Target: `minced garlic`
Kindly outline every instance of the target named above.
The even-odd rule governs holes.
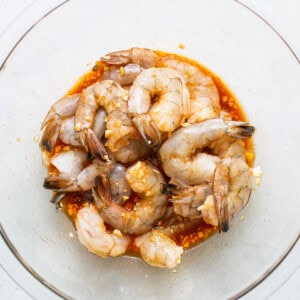
[[[181,126],[185,128],[191,126],[191,124],[186,122],[181,125]]]
[[[121,238],[123,236],[122,232],[118,229],[114,229],[113,234],[118,237]]]
[[[261,166],[257,166],[257,167],[251,169],[253,176],[257,177],[256,178],[256,181],[255,182],[257,186],[261,184],[262,176],[263,175]]]
[[[81,125],[79,121],[78,124],[77,122],[74,128],[75,131],[78,132],[81,130]]]
[[[183,43],[179,43],[178,46],[178,48],[183,49],[185,49],[185,45]]]
[[[124,195],[122,198],[123,201],[125,201],[129,199],[129,196]]]
[[[124,67],[120,67],[119,71],[120,75],[120,76],[124,76],[125,75],[125,71]]]
[[[37,136],[34,136],[33,141],[36,143],[40,142],[39,141],[39,136],[35,135]]]

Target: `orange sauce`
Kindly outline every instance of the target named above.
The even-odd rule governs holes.
[[[220,96],[220,103],[222,109],[230,114],[233,120],[247,121],[246,115],[237,99],[232,92],[217,75],[199,63],[191,59],[175,54],[165,53],[160,51],[156,51],[160,58],[171,57],[183,61],[195,66],[212,78],[218,89]],[[182,246],[187,249],[199,243],[204,241],[217,231],[217,227],[207,224],[203,222],[198,225],[192,230],[179,233],[173,236],[173,238],[177,244]],[[79,93],[85,88],[100,79],[104,71],[109,70],[110,66],[100,61],[97,61],[93,68],[82,76],[72,88],[68,91],[68,95]],[[85,205],[83,198],[82,193],[69,193],[64,199],[62,204],[64,208],[64,211],[73,222],[79,209]],[[250,167],[253,165],[254,157],[254,148],[252,139],[245,141],[246,155],[246,161]],[[135,236],[132,236],[131,242],[128,250],[128,254],[135,255],[139,254],[139,250],[134,241]],[[130,210],[139,199],[136,195],[133,194],[123,207]],[[56,146],[56,151],[62,149],[65,145],[61,143]],[[157,62],[157,67],[159,67],[159,59]],[[112,229],[108,225],[108,230]]]

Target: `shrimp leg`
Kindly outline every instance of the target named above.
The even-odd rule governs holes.
[[[178,215],[185,217],[187,217],[191,220],[201,218],[201,214],[198,209],[199,206],[201,206],[209,195],[212,195],[212,188],[207,184],[203,184],[201,185],[184,187],[180,187],[169,185],[165,187],[165,191],[172,196],[169,200],[173,205],[174,212]]]

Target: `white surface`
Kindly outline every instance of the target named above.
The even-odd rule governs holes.
[[[1,57],[9,49],[9,45],[14,45],[14,43],[29,27],[32,23],[32,20],[36,20],[59,1],[43,1],[43,5],[40,1],[25,0],[21,1],[7,1],[0,1],[0,35],[6,43],[4,48],[0,46],[0,53]],[[300,279],[300,273],[299,269],[300,261],[300,248],[299,243],[279,267],[262,283],[250,293],[246,295],[245,299],[296,299],[300,297],[300,289],[299,285]],[[299,57],[300,55],[300,45],[299,41],[300,31],[299,17],[300,7],[300,2],[296,0],[283,1],[275,0],[264,1],[254,0],[250,1],[243,0],[242,2],[246,4],[266,19],[286,40]],[[30,296],[24,292],[7,275],[1,268],[0,277],[0,299],[30,299]],[[10,35],[5,32],[8,27]],[[6,247],[2,242],[0,247]]]

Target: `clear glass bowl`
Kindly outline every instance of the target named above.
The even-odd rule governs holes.
[[[215,299],[236,297],[245,293],[263,279],[279,262],[293,245],[299,233],[299,188],[297,184],[299,160],[299,132],[298,117],[299,113],[298,90],[300,70],[296,58],[276,33],[257,16],[235,1],[173,1],[104,0],[100,1],[73,1],[65,3],[46,16],[31,29],[8,57],[0,74],[0,83],[2,99],[0,117],[2,144],[0,148],[1,166],[1,232],[6,241],[28,268],[33,275],[51,290],[66,298],[89,299],[109,298],[128,299]],[[73,226],[62,213],[56,213],[54,206],[48,202],[52,194],[43,188],[42,184],[46,171],[42,165],[40,152],[35,136],[42,136],[39,127],[50,105],[67,91],[83,73],[90,69],[100,56],[109,52],[129,48],[134,46],[145,47],[179,53],[199,61],[220,76],[234,92],[244,107],[250,121],[257,129],[254,137],[256,153],[255,164],[263,167],[263,183],[253,191],[249,204],[234,221],[229,232],[221,235],[216,234],[204,243],[186,252],[176,272],[150,267],[138,258],[128,257],[101,259],[89,253],[70,232],[74,234]],[[179,43],[186,45],[184,50],[178,48]]]

